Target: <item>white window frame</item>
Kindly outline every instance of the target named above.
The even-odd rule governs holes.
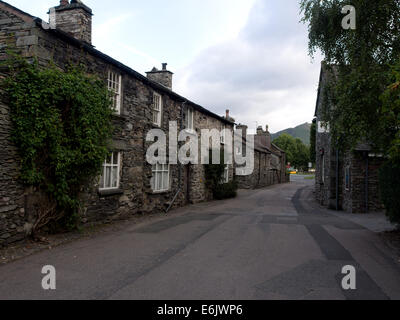
[[[186,122],[185,126],[187,131],[192,132],[194,131],[194,109],[191,107],[187,107],[186,112]]]
[[[170,165],[168,164],[158,164],[158,163],[152,166],[152,176],[151,180],[152,188],[153,192],[157,193],[161,192],[165,192],[170,190]],[[158,189],[158,183],[161,176],[161,186],[165,185],[164,184],[163,182],[164,177],[164,173],[168,173],[167,175],[168,179],[167,186],[166,188],[161,187],[161,189]]]
[[[163,104],[161,95],[155,92],[153,94],[153,102],[152,106],[153,118],[153,124],[161,128],[162,120]],[[158,100],[158,105],[157,103]]]
[[[112,151],[111,156],[110,163],[107,163],[107,159],[104,160],[102,174],[100,178],[100,185],[99,189],[100,191],[105,190],[112,190],[119,189],[120,179],[121,158],[121,154],[120,152]],[[115,168],[117,169],[117,183],[115,187],[106,184],[106,175],[105,173],[107,168],[111,168],[111,173],[110,184],[112,184],[112,175]],[[114,158],[116,154],[118,158],[117,163],[118,164],[114,164]],[[101,187],[101,180],[103,180],[103,187]]]
[[[226,165],[224,169],[223,179],[223,183],[229,183],[229,172],[230,166],[228,165]]]
[[[111,99],[113,108],[116,114],[120,114],[121,112],[122,98],[122,76],[116,72],[110,71],[108,73],[108,89],[111,93],[112,95]]]

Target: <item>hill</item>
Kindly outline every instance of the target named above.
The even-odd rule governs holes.
[[[278,132],[271,135],[273,140],[277,138],[284,133],[286,133],[292,136],[292,137],[301,139],[304,144],[309,145],[310,145],[310,132],[311,124],[309,123],[305,123],[293,128],[289,128]]]

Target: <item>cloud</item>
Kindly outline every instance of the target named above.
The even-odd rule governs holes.
[[[274,1],[270,0],[258,0],[249,15],[247,23],[236,38],[205,49],[188,65],[176,72],[175,89],[179,92],[219,114],[224,114],[226,108],[230,109],[237,122],[246,123],[251,127],[268,124],[273,132],[312,120],[315,103],[319,69],[319,63],[312,64],[307,49],[307,31],[305,26],[299,23],[300,18],[298,5],[297,1],[289,0]]]

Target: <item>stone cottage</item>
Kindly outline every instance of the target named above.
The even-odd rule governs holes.
[[[284,183],[288,181],[286,174],[286,153],[271,142],[271,135],[268,130],[268,126],[266,126],[265,132],[261,126],[257,128],[257,132],[254,136],[254,170],[252,174],[243,176],[237,176],[236,179],[240,188],[245,189],[251,189],[260,188],[280,183]],[[236,132],[242,132],[243,143],[242,144],[242,148],[235,146],[236,150],[234,151],[240,154],[245,152],[248,126],[240,124],[236,126]]]
[[[96,49],[92,44],[92,10],[79,1],[60,0],[60,5],[50,9],[50,23],[48,24],[0,0],[0,59],[5,59],[7,47],[16,47],[25,58],[36,58],[40,65],[45,66],[51,61],[63,69],[69,64],[83,64],[89,73],[99,75],[107,84],[112,93],[115,112],[113,119],[115,131],[113,135],[112,152],[103,164],[103,175],[85,189],[86,205],[83,222],[105,221],[128,216],[134,214],[161,211],[191,203],[195,203],[208,200],[211,196],[205,185],[204,166],[199,163],[177,164],[161,164],[151,165],[146,162],[146,151],[152,142],[146,141],[146,135],[152,129],[161,129],[168,135],[171,122],[176,122],[178,129],[185,129],[188,135],[200,134],[201,129],[228,129],[233,136],[234,121],[228,114],[220,116],[178,94],[173,91],[173,73],[167,70],[167,64],[163,64],[161,70],[154,68],[148,72],[146,77]],[[19,182],[18,153],[10,138],[12,126],[10,119],[10,108],[6,100],[1,98],[0,106],[0,245],[23,239],[29,231],[36,216],[35,206],[40,200],[40,196],[34,190],[23,185]],[[230,182],[234,177],[234,164],[226,167],[225,180]],[[221,136],[220,145],[225,146],[225,136]],[[1,77],[8,76],[3,73]]]
[[[337,210],[343,210],[350,213],[363,213],[383,210],[383,206],[379,198],[378,170],[384,160],[380,154],[373,151],[368,143],[360,143],[351,151],[338,148],[332,139],[329,128],[329,124],[325,124],[323,110],[329,110],[333,106],[328,105],[324,96],[327,83],[332,80],[335,75],[335,69],[322,62],[320,76],[318,94],[315,115],[317,123],[316,142],[316,182],[315,189],[317,201],[322,205]]]

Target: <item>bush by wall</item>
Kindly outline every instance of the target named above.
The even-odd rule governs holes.
[[[400,164],[399,162],[387,161],[380,169],[379,174],[381,199],[386,209],[386,213],[389,219],[393,223],[400,224]]]
[[[238,185],[236,181],[230,181],[230,182],[217,185],[213,193],[214,199],[219,200],[234,198],[238,195],[237,194]]]
[[[227,183],[223,183],[223,176],[225,168],[224,159],[224,152],[225,151],[221,150],[220,155],[220,164],[212,164],[212,161],[210,161],[210,164],[204,165],[205,169],[205,173],[206,183],[207,187],[212,191],[213,197],[214,199],[219,200],[237,197],[237,192],[238,186],[236,181],[231,181]],[[209,159],[212,159],[212,150],[209,154]]]

